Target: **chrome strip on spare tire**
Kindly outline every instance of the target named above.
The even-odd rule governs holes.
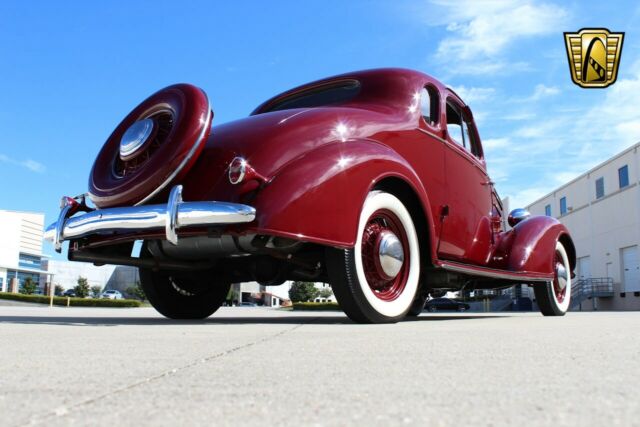
[[[208,97],[206,93],[202,91],[207,100],[207,109],[208,113],[206,121],[197,140],[185,158],[169,177],[152,192],[140,201],[134,204],[134,206],[142,205],[154,197],[164,189],[182,170],[191,159],[205,139],[204,137],[208,129],[210,129],[213,115]]]

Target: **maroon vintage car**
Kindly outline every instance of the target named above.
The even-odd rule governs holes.
[[[231,283],[253,280],[265,285],[277,285],[289,280],[321,281],[330,283],[342,309],[356,322],[394,322],[421,311],[428,296],[441,296],[448,290],[492,289],[522,284],[533,285],[540,310],[546,315],[563,315],[569,308],[575,249],[567,229],[552,217],[530,217],[526,210],[514,210],[507,219],[512,228],[504,230],[502,204],[487,173],[482,146],[471,111],[456,93],[428,75],[404,69],[380,69],[345,74],[304,85],[272,98],[255,109],[249,117],[211,128],[213,113],[205,92],[185,83],[160,90],[135,108],[116,128],[99,153],[90,175],[88,196],[96,208],[88,207],[84,196],[64,198],[59,218],[46,232],[58,251],[63,241],[69,241],[69,260],[139,266],[142,286],[154,308],[169,318],[206,318],[224,302]],[[132,254],[134,241],[144,241],[139,255]]]

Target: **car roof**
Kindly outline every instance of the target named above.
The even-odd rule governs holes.
[[[406,105],[406,97],[412,95],[414,91],[428,82],[444,93],[446,87],[435,78],[419,71],[402,68],[379,68],[373,69],[349,72],[310,82],[293,88],[277,95],[260,104],[250,115],[254,115],[269,111],[270,107],[284,99],[299,93],[336,82],[350,80],[356,80],[362,84],[361,92],[353,99],[356,101],[365,102],[386,103]]]

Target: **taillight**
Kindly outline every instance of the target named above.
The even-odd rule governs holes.
[[[235,157],[230,163],[229,167],[228,176],[230,183],[235,185],[241,183],[244,179],[246,175],[247,167],[247,163],[245,159],[241,157]]]

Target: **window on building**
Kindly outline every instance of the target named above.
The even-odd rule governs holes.
[[[623,188],[628,186],[629,185],[629,181],[628,166],[626,165],[618,169],[619,183],[619,188]]]
[[[24,272],[13,270],[7,270],[7,281],[10,285],[10,281],[13,277],[18,279],[19,291],[22,290],[22,287],[26,279],[30,278],[38,287],[40,282],[40,274],[36,273]],[[40,293],[39,289],[36,293]]]
[[[560,200],[560,215],[562,215],[566,214],[567,210],[567,206],[566,197],[562,197]]]
[[[601,177],[597,179],[596,179],[595,183],[596,191],[596,199],[598,199],[604,197],[604,179],[605,178]]]
[[[41,269],[41,257],[22,253],[19,253],[19,266],[23,268],[32,269]]]
[[[550,206],[549,204],[545,206],[545,215],[548,216],[552,216],[551,208],[551,204]]]
[[[438,120],[438,94],[435,88],[428,86],[423,88],[421,96],[421,107],[422,115],[424,119],[429,125],[433,125],[437,124]]]

